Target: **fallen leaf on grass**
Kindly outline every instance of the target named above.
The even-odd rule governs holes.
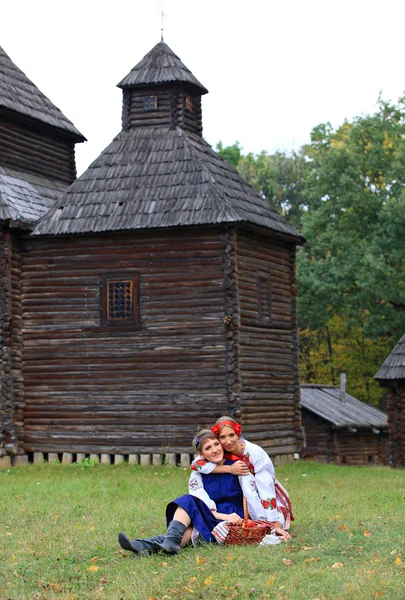
[[[344,566],[343,563],[337,562],[332,565],[332,568],[336,569],[341,568]]]
[[[185,587],[182,588],[183,590],[188,592],[191,593],[195,593],[193,592],[195,591],[190,588],[185,586]]]
[[[267,579],[265,583],[265,584],[270,586],[274,584],[275,580],[275,576],[273,575]]]
[[[371,536],[371,533],[369,531],[365,530],[364,531],[364,536],[369,537]]]
[[[164,561],[161,563],[163,567],[167,567],[167,562]]]
[[[395,565],[399,565],[401,564],[401,560],[400,557],[397,557],[394,562],[395,562]]]
[[[214,581],[212,577],[210,576],[206,578],[204,582],[204,585],[212,585]]]
[[[310,557],[312,558],[308,558],[304,559],[304,562],[311,562],[320,561],[320,558],[314,557]]]
[[[104,578],[101,578],[98,584],[97,590],[94,592],[101,595],[104,591],[104,587],[106,583],[107,580],[106,577],[102,577]]]
[[[294,562],[290,559],[284,558],[283,557],[282,562],[285,566],[291,566],[293,563]]]
[[[92,563],[97,562],[98,557],[93,557],[91,560]]]
[[[205,564],[206,562],[207,561],[203,558],[199,556],[197,556],[196,559],[196,563],[199,564]]]
[[[48,591],[53,590],[56,592],[60,592],[62,588],[61,584],[57,583],[52,583],[48,585],[46,589]]]
[[[383,592],[378,592],[378,590],[375,594],[376,597],[383,597],[384,593],[383,595]]]
[[[226,558],[226,560],[231,561],[235,560],[233,556],[229,555],[227,555]]]
[[[283,549],[284,552],[288,552],[289,553],[299,551],[299,548],[297,546],[291,545],[289,546],[287,546],[284,548]]]
[[[344,531],[350,533],[350,531],[346,524],[341,524],[340,526],[339,524],[338,530],[340,531]]]
[[[311,547],[305,546],[301,549],[305,551],[313,550],[315,548]]]
[[[94,565],[92,565],[86,569],[92,572],[95,572],[99,570],[99,567]]]

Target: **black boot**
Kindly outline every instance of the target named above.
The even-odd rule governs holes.
[[[162,552],[166,554],[178,554],[181,550],[181,542],[184,534],[187,528],[184,524],[177,520],[173,520],[169,525],[167,533],[162,543],[154,543],[157,552]]]
[[[164,541],[165,537],[164,535],[155,536],[154,538],[142,539],[131,540],[124,534],[121,531],[118,536],[118,540],[121,547],[126,550],[134,552],[136,554],[145,556],[152,553],[156,553],[160,551],[156,546]]]

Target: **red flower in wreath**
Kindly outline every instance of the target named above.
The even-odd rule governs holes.
[[[277,505],[276,498],[272,498],[271,503],[271,504],[273,508],[277,508]]]
[[[267,509],[269,507],[270,503],[268,500],[262,500],[262,504],[265,509]]]

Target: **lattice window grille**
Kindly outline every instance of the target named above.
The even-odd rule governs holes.
[[[120,280],[118,281],[111,281],[107,282],[107,317],[108,321],[114,321],[133,320],[133,280]]]

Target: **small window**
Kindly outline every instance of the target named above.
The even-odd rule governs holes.
[[[186,96],[185,101],[185,106],[186,110],[192,112],[192,109],[193,105],[191,96]]]
[[[258,306],[259,322],[265,324],[271,322],[271,298],[270,279],[268,275],[259,274],[257,278],[257,286]]]
[[[144,109],[147,110],[153,110],[157,108],[157,97],[155,96],[149,96],[144,99]]]
[[[101,321],[104,326],[113,327],[119,327],[126,326],[130,324],[139,324],[139,274],[132,274],[129,276],[108,276],[104,278],[102,282],[101,304]]]

